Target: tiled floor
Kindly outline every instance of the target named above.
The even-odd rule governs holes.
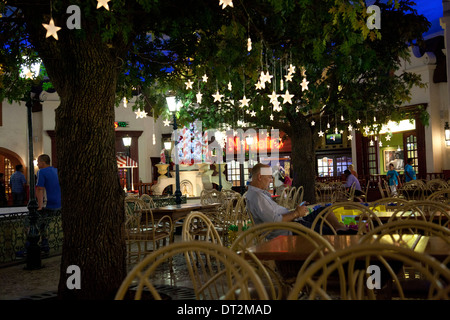
[[[59,279],[60,265],[61,255],[53,257],[42,259],[43,268],[36,270],[24,270],[25,264],[20,264],[8,267],[0,268],[0,300],[17,300],[32,296],[36,296],[32,299],[39,299],[42,294],[55,294],[57,291]]]
[[[39,300],[56,296],[59,280],[61,255],[42,259],[42,269],[34,270],[24,270],[25,264],[23,263],[7,267],[0,268],[0,300]],[[158,281],[154,283],[160,285],[158,291],[168,294],[173,299],[191,299],[193,292],[189,289],[190,285],[189,276],[184,263],[179,261],[176,266],[176,280],[170,272],[161,271],[158,275]],[[181,241],[177,235],[175,241]],[[128,268],[131,270],[132,266]]]

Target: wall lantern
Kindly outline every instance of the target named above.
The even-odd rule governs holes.
[[[450,129],[449,124],[447,121],[444,128],[445,136],[445,140],[446,146],[450,146]]]

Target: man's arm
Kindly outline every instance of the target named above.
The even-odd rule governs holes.
[[[42,210],[43,207],[44,193],[45,188],[43,187],[39,187],[39,185],[36,189],[36,195],[38,203],[38,210]]]
[[[294,220],[295,219],[305,216],[308,211],[309,211],[307,207],[303,206],[297,206],[297,208],[293,211],[290,212],[283,215],[282,216],[282,221],[285,222],[289,222]]]

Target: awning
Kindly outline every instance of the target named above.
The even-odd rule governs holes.
[[[134,160],[131,158],[127,156],[116,156],[118,168],[136,168],[138,167],[138,163]]]

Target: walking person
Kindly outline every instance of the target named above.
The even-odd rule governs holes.
[[[413,167],[412,168],[413,160],[414,159],[408,158],[407,161],[407,163],[404,169],[405,177],[405,182],[410,182],[408,181],[416,180],[416,173]]]
[[[57,170],[57,169],[51,166],[50,161],[50,156],[43,154],[38,157],[38,164],[39,170],[37,174],[36,195],[38,203],[38,211],[41,216],[40,231],[42,239],[41,246],[41,250],[48,253],[49,247],[47,230],[48,222],[48,217],[56,214],[61,208],[61,193]]]
[[[23,170],[23,165],[20,164],[15,166],[15,172],[11,175],[10,180],[10,185],[12,194],[13,204],[14,205],[23,205],[25,200],[25,193],[26,179],[23,173],[24,169]]]
[[[389,180],[389,186],[391,191],[391,195],[393,196],[397,196],[397,187],[401,186],[400,183],[399,179],[399,175],[397,171],[395,170],[394,169],[394,164],[390,163],[389,166],[389,170],[387,173],[387,177]]]

